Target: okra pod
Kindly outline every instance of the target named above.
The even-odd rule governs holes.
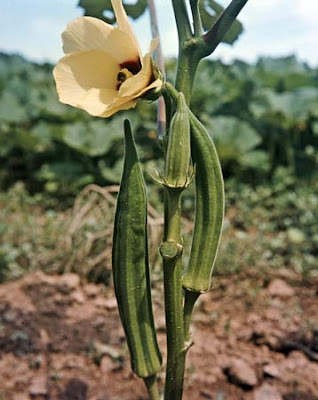
[[[193,164],[195,165],[196,202],[195,209],[195,222],[192,241],[191,252],[188,264],[183,275],[183,287],[188,290],[203,293],[209,291],[211,287],[211,277],[219,245],[223,223],[224,211],[224,186],[221,167],[215,147],[209,135],[204,127],[191,112],[190,115],[191,137],[191,152]]]
[[[125,333],[130,353],[132,370],[141,378],[146,378],[154,375],[161,369],[161,355],[157,341],[152,309],[148,255],[147,232],[147,203],[145,185],[129,121],[125,120],[125,159],[122,179],[117,201],[117,206],[115,218],[112,260],[114,286],[118,304],[119,312]]]
[[[177,106],[176,111],[171,121],[169,131],[165,168],[164,180],[165,184],[168,188],[178,189],[185,189],[188,185],[190,180],[189,176],[190,160],[191,149],[190,151],[190,133],[189,110],[184,97],[183,93],[179,93],[177,101]]]

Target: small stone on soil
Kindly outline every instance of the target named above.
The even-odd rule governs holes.
[[[114,369],[114,363],[110,357],[108,356],[103,356],[100,362],[100,369],[102,373],[106,374],[110,372]]]
[[[105,299],[105,306],[107,310],[112,310],[117,309],[117,301],[115,297],[111,297],[113,298],[109,298]]]
[[[31,397],[36,397],[41,396],[44,398],[46,398],[48,394],[48,382],[47,375],[45,374],[40,374],[33,377],[29,388],[29,393]]]
[[[73,299],[76,303],[80,304],[83,304],[85,301],[85,297],[83,293],[81,291],[77,290],[78,291],[74,291],[71,295],[72,301]]]
[[[72,290],[76,289],[79,286],[80,282],[80,278],[77,274],[71,273],[67,273],[63,275],[61,279],[63,285],[64,284],[68,289]]]
[[[281,279],[275,279],[269,284],[268,289],[269,293],[273,296],[282,297],[291,297],[295,295],[295,293],[294,289],[283,280]]]
[[[273,386],[267,383],[263,383],[259,388],[255,389],[254,394],[254,400],[283,400],[283,398],[278,391],[275,386]]]
[[[100,287],[94,284],[88,284],[83,287],[84,291],[88,297],[93,298],[99,295],[100,293]]]
[[[256,374],[252,367],[245,361],[241,359],[233,359],[228,366],[227,373],[229,377],[232,382],[241,386],[247,386],[252,387],[258,384],[258,380]]]
[[[273,377],[278,377],[279,375],[279,370],[276,364],[270,363],[272,364],[268,364],[263,367],[263,372],[267,375]]]

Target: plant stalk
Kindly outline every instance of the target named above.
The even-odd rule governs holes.
[[[144,377],[144,382],[146,386],[149,398],[149,400],[160,400],[160,396],[159,393],[156,379],[156,375],[152,375],[152,376],[145,378]]]
[[[197,37],[202,35],[203,31],[200,13],[199,6],[199,0],[190,0],[190,4],[193,18],[193,24],[194,36]]]
[[[192,32],[186,5],[184,0],[172,0],[172,3],[176,22],[178,33],[179,40],[179,44],[183,43],[188,40],[192,37]]]
[[[203,35],[201,43],[198,46],[198,50],[200,54],[200,58],[203,58],[213,53],[216,48],[223,38],[242,9],[244,7],[248,0],[232,0],[229,6],[224,10],[210,30]]]
[[[191,317],[195,302],[199,294],[186,293],[185,305],[183,310],[182,267],[181,254],[170,257],[171,254],[161,252],[163,258],[167,340],[167,361],[165,395],[165,400],[182,400],[186,352],[189,347],[190,339],[190,327]],[[233,0],[230,6],[221,16],[216,25],[216,31],[221,26],[221,34],[217,35],[217,40],[213,39],[214,27],[205,35],[198,37],[201,24],[197,0],[191,0],[190,4],[194,20],[194,36],[192,31],[186,7],[185,0],[172,0],[178,33],[179,45],[178,65],[175,86],[178,92],[182,92],[188,105],[190,104],[193,85],[197,68],[201,59],[212,52],[208,53],[213,47],[215,48],[247,0]],[[181,191],[168,187],[165,194],[165,207],[164,244],[173,244],[182,246],[180,223],[180,201]],[[169,92],[169,83],[165,87]],[[175,100],[175,93],[170,93]]]
[[[178,66],[175,85],[177,90],[183,93],[186,101],[189,106],[191,99],[191,95],[196,72],[200,59],[196,58],[196,53],[193,51],[190,46],[187,48],[179,48]],[[194,46],[193,50],[195,50]]]
[[[183,306],[182,271],[181,253],[171,258],[162,253],[163,258],[165,299],[166,325],[167,335],[167,363],[165,393],[164,400],[180,400],[182,399],[185,364],[184,337]],[[165,199],[166,203],[165,210],[165,233],[164,242],[169,243],[174,243],[180,247],[182,242],[180,232],[180,199],[181,191],[169,188],[167,188]]]

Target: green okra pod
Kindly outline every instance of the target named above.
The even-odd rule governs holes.
[[[121,319],[124,329],[130,353],[132,369],[139,377],[146,378],[154,375],[161,369],[161,355],[157,341],[152,309],[148,257],[147,230],[147,203],[145,185],[129,121],[125,120],[125,158],[123,174],[118,198],[115,218],[112,259],[114,287]]]
[[[164,184],[169,188],[183,189],[187,187],[190,181],[189,174],[191,150],[190,143],[190,131],[189,110],[184,97],[183,93],[179,93],[177,101],[177,106],[176,111],[171,121],[169,130],[167,151],[164,175]]]
[[[223,223],[224,211],[224,186],[221,167],[215,147],[209,135],[204,127],[191,112],[190,114],[191,138],[191,150],[192,160],[195,166],[196,201],[195,210],[195,222],[190,256],[188,264],[183,275],[183,287],[188,290],[200,293],[208,292],[211,287],[211,277],[219,245]]]

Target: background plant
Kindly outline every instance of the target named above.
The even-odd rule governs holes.
[[[313,180],[317,167],[318,130],[317,81],[318,71],[298,62],[294,56],[278,59],[260,59],[254,66],[238,61],[230,65],[208,60],[201,63],[198,71],[192,101],[192,109],[206,125],[213,136],[221,161],[225,178],[237,178],[253,185],[271,181],[277,169],[282,166],[289,168],[291,174],[303,180]],[[70,195],[74,196],[86,185],[93,182],[102,185],[119,183],[123,151],[120,131],[121,115],[105,121],[95,120],[84,113],[59,103],[53,86],[51,65],[38,65],[25,60],[19,56],[0,54],[0,188],[5,189],[17,181],[24,181],[30,193],[45,191],[49,194],[66,199],[64,205],[71,205]],[[158,160],[161,155],[157,142],[154,105],[140,103],[135,113],[124,113],[131,119],[141,151],[141,161],[146,169],[151,169],[154,160]],[[170,59],[166,66],[168,77],[172,78],[176,62]],[[111,133],[105,137],[105,128]],[[212,85],[205,85],[208,79]]]

